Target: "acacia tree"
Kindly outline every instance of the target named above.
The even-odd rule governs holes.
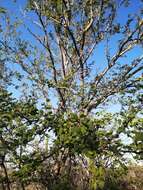
[[[91,176],[96,177],[94,166],[98,167],[112,165],[113,161],[120,162],[127,147],[124,147],[119,134],[126,133],[125,129],[127,125],[120,126],[119,129],[115,129],[112,114],[101,112],[105,108],[105,104],[109,102],[114,96],[118,97],[122,93],[125,97],[129,94],[133,94],[136,90],[140,90],[142,81],[141,73],[143,69],[143,55],[128,57],[133,50],[141,50],[143,39],[143,32],[142,10],[138,10],[138,13],[128,11],[132,3],[126,0],[121,1],[109,0],[103,0],[99,1],[93,0],[75,0],[71,1],[65,0],[43,0],[41,1],[35,0],[33,1],[28,1],[22,17],[18,18],[12,17],[2,9],[2,14],[1,38],[0,42],[1,46],[1,52],[4,57],[1,58],[1,66],[6,73],[4,82],[10,82],[9,85],[13,85],[18,91],[22,90],[25,99],[29,93],[38,99],[38,103],[47,101],[50,108],[50,112],[55,116],[52,116],[53,122],[48,125],[48,129],[53,130],[55,137],[53,148],[57,147],[55,154],[58,155],[55,161],[57,167],[55,175],[59,176],[63,172],[62,168],[67,166],[69,172],[73,163],[77,162],[79,164],[81,159],[84,163],[88,157],[92,159],[89,168],[94,168],[91,172],[90,179],[92,188],[95,188],[95,183]],[[124,24],[119,17],[122,9],[128,13],[125,19]],[[12,77],[12,80],[7,81],[7,76]],[[46,157],[41,161],[46,161]],[[42,129],[41,133],[46,130]],[[133,151],[133,147],[129,149]],[[16,66],[12,67],[13,63]]]

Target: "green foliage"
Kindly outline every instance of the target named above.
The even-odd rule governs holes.
[[[0,14],[5,14],[7,12],[5,8],[1,7],[0,8]]]
[[[89,167],[89,171],[91,176],[90,177],[90,182],[89,180],[90,185],[90,189],[93,190],[99,189],[103,189],[104,185],[105,177],[105,173],[104,168],[101,167],[97,168],[94,163],[93,160],[90,160]]]
[[[95,119],[88,117],[87,117],[83,114],[79,115],[74,113],[70,113],[66,116],[61,116],[58,121],[56,128],[57,139],[56,139],[55,143],[69,149],[69,150],[72,154],[76,153],[77,155],[81,154],[85,154],[87,157],[91,157],[97,155],[95,154],[101,152],[105,149],[102,147],[106,146],[108,139],[112,135],[112,131],[108,131],[104,129],[104,126],[109,124],[107,123],[109,123],[111,119],[111,115],[106,114],[106,118],[104,117],[99,119]]]

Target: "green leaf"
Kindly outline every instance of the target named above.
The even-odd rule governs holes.
[[[0,8],[0,14],[5,14],[7,11],[5,8],[1,7]]]

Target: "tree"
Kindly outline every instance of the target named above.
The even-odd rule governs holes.
[[[2,25],[1,35],[2,37],[0,41],[1,47],[0,51],[3,56],[1,60],[2,66],[10,81],[1,79],[6,83],[15,87],[17,91],[23,90],[23,97],[26,101],[29,94],[41,107],[41,112],[40,115],[42,124],[37,122],[35,132],[36,134],[46,136],[49,129],[53,132],[55,137],[51,149],[44,153],[40,158],[39,163],[44,162],[48,160],[50,164],[50,169],[53,173],[53,181],[63,182],[63,176],[66,176],[68,182],[73,179],[71,174],[75,165],[85,166],[87,162],[89,174],[85,178],[91,182],[91,188],[95,189],[104,185],[97,182],[95,171],[99,168],[99,173],[103,173],[101,178],[104,178],[104,169],[109,166],[116,167],[124,161],[124,153],[128,151],[139,153],[140,146],[136,144],[137,138],[132,136],[134,140],[133,144],[129,146],[125,146],[120,137],[121,133],[127,134],[126,129],[129,123],[127,121],[129,114],[125,111],[120,113],[121,121],[117,120],[114,114],[105,111],[106,104],[110,103],[113,98],[122,96],[123,103],[130,93],[132,97],[137,89],[141,93],[142,84],[143,56],[132,56],[132,59],[129,58],[130,52],[142,49],[143,37],[143,32],[142,10],[137,13],[129,12],[129,7],[132,6],[132,2],[125,0],[121,1],[109,0],[103,0],[99,1],[93,0],[56,0],[52,1],[42,0],[43,1],[36,0],[32,1],[28,1],[22,17],[17,18],[11,17],[8,12],[2,11],[2,16],[5,20]],[[127,104],[122,103],[123,108],[130,105],[128,111],[135,116],[139,109],[131,106],[129,101]],[[124,24],[119,17],[121,13],[120,9],[125,9],[128,13]],[[137,131],[140,131],[140,127],[134,128],[135,120],[132,125],[134,129],[134,134],[138,135]],[[100,59],[98,53],[100,47],[103,59]],[[32,114],[27,108],[23,115]],[[53,171],[53,162],[55,162],[56,170]],[[143,121],[139,119],[136,126]],[[32,158],[37,162],[37,157],[34,158],[35,153]],[[128,132],[130,136],[132,133],[129,128]],[[44,101],[46,107],[42,107]],[[63,168],[67,171],[63,174]],[[10,65],[15,64],[14,68]]]
[[[19,171],[23,166],[24,165],[25,167],[25,159],[27,158],[26,162],[28,162],[30,154],[29,152],[28,154],[28,148],[35,149],[30,144],[35,138],[37,125],[36,125],[39,121],[38,117],[39,115],[37,108],[35,106],[35,102],[32,101],[34,100],[30,100],[26,102],[19,102],[13,99],[9,93],[4,89],[0,87],[0,164],[3,170],[3,172],[2,173],[6,176],[1,179],[5,187],[5,183],[7,185],[7,189],[10,190],[12,187],[11,183],[12,179],[12,175],[19,173]],[[21,171],[20,174],[21,174],[23,178],[20,182],[21,182],[21,189],[25,190],[24,184],[26,176],[28,171],[25,170],[25,172]],[[11,166],[10,168],[8,167]]]

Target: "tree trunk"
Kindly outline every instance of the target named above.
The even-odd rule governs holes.
[[[4,171],[5,176],[6,180],[7,188],[9,190],[11,190],[10,186],[10,182],[8,176],[7,170],[4,163],[1,164],[1,165]]]

